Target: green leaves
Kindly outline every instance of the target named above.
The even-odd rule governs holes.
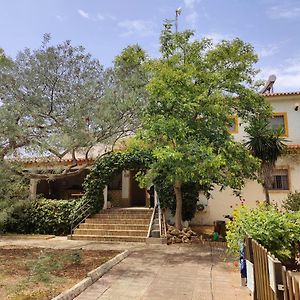
[[[300,241],[300,214],[279,211],[275,206],[269,205],[261,204],[256,208],[250,209],[250,208],[243,206],[235,210],[233,215],[234,219],[227,224],[227,239],[229,248],[235,253],[239,253],[238,242],[242,242],[246,233],[265,247],[272,253],[280,259],[286,260],[294,256],[293,250],[294,242]]]
[[[289,194],[286,200],[283,201],[283,207],[287,210],[292,212],[293,211],[299,212],[300,210],[300,192],[296,191],[294,192]]]
[[[23,200],[13,203],[10,210],[8,212],[5,222],[0,222],[0,230],[5,232],[26,233],[52,234],[59,235],[65,235],[70,233],[70,225],[73,219],[73,215],[78,205],[82,205],[82,200],[62,200],[38,199],[33,201],[27,200]]]
[[[249,127],[246,128],[246,132],[248,133],[248,141],[245,143],[248,148],[253,154],[255,156],[259,158],[260,160],[269,162],[274,164],[280,155],[285,151],[286,147],[287,146],[283,143],[287,140],[281,137],[281,132],[279,129],[276,133],[270,126],[268,120],[264,119],[259,119],[252,122]]]

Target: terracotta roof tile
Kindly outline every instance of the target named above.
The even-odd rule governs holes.
[[[288,144],[288,149],[300,149],[300,144],[290,144],[289,146]]]
[[[261,94],[264,96],[269,97],[284,96],[289,96],[300,95],[300,91],[296,91],[294,92],[283,92],[273,93],[269,93]]]

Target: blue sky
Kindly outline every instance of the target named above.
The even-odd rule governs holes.
[[[18,51],[26,47],[33,48],[39,48],[44,33],[52,33],[52,43],[59,43],[69,38],[74,45],[82,45],[105,66],[110,66],[115,56],[128,45],[137,43],[141,45],[152,58],[159,55],[159,36],[164,19],[174,19],[176,8],[181,7],[182,13],[179,18],[179,30],[194,29],[198,38],[211,37],[216,41],[238,37],[252,44],[259,55],[260,59],[258,66],[261,70],[260,78],[267,78],[269,74],[275,73],[278,79],[274,86],[275,91],[300,91],[300,0],[294,0],[192,0],[24,0],[0,0],[0,45],[8,55],[14,57]]]

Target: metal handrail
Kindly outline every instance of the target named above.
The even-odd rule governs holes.
[[[73,214],[75,218],[72,221],[70,227],[70,234],[72,238],[72,236],[74,231],[78,226],[80,224],[84,221],[91,215],[90,210],[92,206],[91,205],[91,200],[87,200],[84,204],[79,206],[78,208]]]
[[[162,234],[162,224],[161,220],[162,218],[161,213],[160,202],[158,196],[157,198],[158,213],[159,221],[160,235],[161,238]]]
[[[147,238],[149,238],[151,234],[151,230],[154,219],[155,214],[157,206],[156,204],[154,208],[153,207],[153,212],[151,218],[148,229]]]
[[[158,208],[159,220],[160,236],[161,237],[166,237],[166,225],[165,216],[162,212],[162,210],[160,204],[159,198],[157,197]]]
[[[164,237],[167,237],[167,230],[166,221],[164,213],[162,213],[163,221],[164,235]]]

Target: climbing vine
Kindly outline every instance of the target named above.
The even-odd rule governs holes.
[[[92,212],[98,212],[103,206],[104,199],[103,198],[103,190],[105,186],[109,184],[112,179],[123,170],[130,169],[141,169],[141,170],[149,168],[153,158],[151,154],[148,150],[133,150],[126,152],[113,152],[106,155],[97,160],[90,173],[87,177],[84,183],[85,195],[84,197],[92,202],[93,207]]]
[[[117,174],[124,170],[133,169],[145,170],[150,168],[154,158],[149,150],[140,150],[134,149],[134,150],[123,152],[113,152],[106,155],[97,160],[90,173],[87,177],[84,183],[85,193],[84,197],[92,202],[92,213],[98,212],[103,206],[104,199],[103,196],[103,190]],[[172,186],[166,184],[164,171],[162,169],[161,173],[156,176],[154,182],[161,204],[162,208],[170,208],[173,215],[175,212],[176,204],[174,191]],[[183,220],[191,220],[195,213],[198,197],[199,185],[192,183],[187,183],[182,185],[183,201]]]

